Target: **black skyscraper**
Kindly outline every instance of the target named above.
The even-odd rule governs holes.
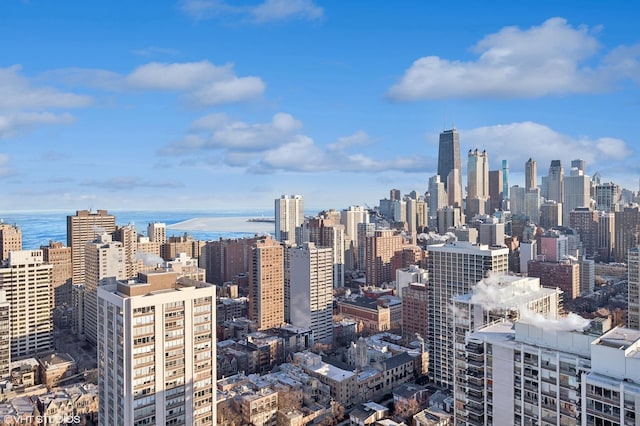
[[[460,172],[459,176],[461,177],[462,173],[460,156],[459,135],[455,129],[450,130],[446,130],[440,133],[439,140],[438,170],[441,180],[445,185],[445,189],[447,189],[447,178],[452,169],[458,169]],[[460,188],[462,188],[462,183],[460,180]]]

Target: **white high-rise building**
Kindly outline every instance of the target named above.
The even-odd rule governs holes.
[[[10,315],[11,305],[7,299],[7,295],[5,290],[0,289],[0,379],[6,379],[10,377],[11,351],[11,319]]]
[[[455,243],[432,245],[427,246],[428,256],[428,270],[430,281],[428,286],[429,302],[429,332],[428,340],[430,351],[430,376],[435,383],[447,387],[453,387],[453,381],[454,355],[451,337],[454,331],[453,315],[451,310],[453,297],[468,293],[473,285],[479,282],[491,271],[497,274],[505,274],[508,270],[508,248],[497,248],[465,242],[453,242]]]
[[[297,326],[311,329],[314,334],[314,340],[318,342],[331,342],[333,334],[332,312],[333,292],[333,257],[331,247],[318,247],[313,243],[306,243],[301,247],[289,248],[290,274],[290,319],[292,324]]]
[[[282,195],[279,199],[275,199],[275,240],[282,242],[288,242],[295,243],[296,228],[302,225],[304,221],[304,204],[302,195]]]
[[[438,211],[448,205],[447,193],[445,189],[445,185],[438,174],[429,178],[429,199],[428,206],[429,214],[428,225],[430,229],[437,229],[438,225]]]
[[[640,357],[640,331],[621,327],[600,330],[593,325],[604,324],[595,320],[588,329],[589,321],[575,316],[556,320],[548,320],[538,317],[516,322],[502,322],[491,325],[469,335],[466,340],[465,361],[468,366],[466,375],[459,383],[464,392],[458,392],[455,398],[463,398],[455,404],[466,417],[457,416],[457,425],[635,425],[640,417],[640,374]]]
[[[634,247],[629,250],[627,259],[628,269],[628,298],[627,321],[627,327],[640,330],[640,247]]]
[[[92,343],[96,343],[96,334],[97,326],[96,319],[97,291],[100,286],[113,283],[117,280],[126,279],[126,260],[124,248],[121,242],[113,241],[111,236],[105,233],[101,235],[93,242],[86,243],[84,252],[85,256],[84,312],[84,324],[85,338]]]
[[[52,341],[53,322],[52,317],[53,302],[52,293],[53,265],[44,263],[42,250],[21,250],[9,252],[9,257],[0,268],[0,288],[6,292],[6,300],[10,306],[10,321],[11,359],[17,359],[48,352],[53,348]]]
[[[568,226],[570,222],[570,213],[575,209],[581,207],[589,207],[591,199],[591,182],[589,176],[584,175],[582,171],[574,168],[571,172],[570,176],[565,176],[564,181],[563,204],[563,224]]]
[[[172,272],[140,273],[137,280],[121,281],[98,288],[98,336],[99,424],[108,426],[165,424],[170,425],[213,425],[216,421],[216,344],[215,340],[216,290],[215,285],[183,278],[177,279],[177,274]]]
[[[341,211],[341,223],[345,228],[345,267],[349,270],[353,270],[358,268],[358,224],[363,223],[369,223],[369,214],[367,208],[360,206],[351,206],[347,209]]]
[[[503,276],[492,275],[473,287],[472,292],[455,298],[453,311],[455,328],[453,339],[455,357],[454,380],[454,397],[456,401],[454,411],[456,420],[455,424],[466,421],[472,405],[468,397],[468,386],[473,377],[469,375],[469,363],[473,364],[473,360],[467,362],[465,350],[465,339],[467,335],[488,325],[506,320],[515,321],[521,317],[540,314],[549,319],[557,320],[560,315],[562,300],[561,290],[541,287],[539,278],[502,275]]]
[[[150,242],[156,242],[162,244],[166,243],[166,223],[153,222],[148,224],[147,229],[147,234]]]

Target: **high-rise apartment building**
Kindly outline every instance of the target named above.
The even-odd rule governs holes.
[[[275,240],[282,242],[295,242],[296,228],[302,225],[304,221],[304,203],[302,195],[282,195],[279,199],[275,199]]]
[[[177,277],[173,272],[150,272],[140,274],[137,280],[121,281],[98,288],[98,350],[99,424],[108,426],[131,425],[213,425],[216,421],[216,347],[214,328],[216,321],[216,287],[206,283]]]
[[[591,259],[597,257],[598,252],[597,247],[597,235],[599,215],[597,211],[592,210],[588,207],[577,207],[570,213],[569,222],[569,226],[578,232],[583,245],[584,255]]]
[[[591,344],[598,336],[584,333],[581,329],[572,328],[570,323],[563,324],[562,320],[546,320],[541,316],[532,316],[537,322],[499,322],[472,333],[466,338],[465,354],[469,367],[466,375],[460,378],[460,390],[455,397],[465,405],[459,408],[458,424],[471,426],[502,425],[580,425],[581,405],[580,383],[582,374],[589,369]],[[578,327],[583,327],[586,320],[580,319]]]
[[[462,180],[461,176],[462,172],[461,170],[456,168],[451,170],[445,181],[447,201],[447,205],[454,206],[463,207],[462,201],[464,197],[463,194],[463,188],[461,185]]]
[[[561,203],[564,198],[563,185],[564,187],[564,169],[562,165],[560,160],[552,160],[546,182],[547,184],[547,200],[552,200]]]
[[[147,227],[147,234],[150,242],[157,242],[163,245],[166,241],[166,224],[158,222],[150,222]]]
[[[563,211],[564,207],[561,203],[557,203],[553,201],[547,201],[540,206],[539,226],[545,229],[550,229],[562,225]]]
[[[121,242],[123,249],[125,261],[125,269],[124,276],[127,278],[133,278],[137,276],[139,268],[138,263],[137,249],[138,241],[138,235],[134,224],[130,224],[123,226],[116,226],[116,229],[113,233],[113,240]]]
[[[570,175],[564,178],[563,213],[563,224],[569,224],[570,214],[574,209],[582,207],[590,207],[591,194],[590,196],[591,185],[589,177],[583,174],[583,172],[578,169],[572,169]]]
[[[320,247],[328,247],[332,249],[333,277],[333,286],[336,288],[344,287],[345,271],[345,229],[344,225],[336,223],[320,214],[317,218],[312,218],[305,224],[308,232],[308,239],[303,237],[302,242],[311,242]]]
[[[103,233],[113,233],[115,230],[115,217],[111,215],[105,210],[100,210],[93,212],[86,210],[81,210],[76,212],[76,216],[67,216],[67,246],[72,247],[72,259],[73,269],[72,284],[79,284],[84,283],[85,263],[85,254],[84,256],[85,243],[90,242],[95,240],[97,236]]]
[[[629,248],[627,265],[628,277],[628,298],[627,321],[627,327],[640,330],[640,247],[634,247],[630,249]]]
[[[598,214],[598,222],[596,235],[597,239],[596,245],[597,247],[598,261],[607,263],[611,261],[613,257],[613,249],[615,245],[615,214],[613,213],[599,211]]]
[[[578,263],[572,263],[568,261],[558,262],[547,262],[538,260],[528,262],[527,271],[528,277],[535,277],[540,279],[540,283],[545,287],[561,289],[564,293],[564,300],[572,300],[580,295],[580,267]]]
[[[52,288],[53,308],[65,306],[72,306],[72,286],[71,281],[73,272],[72,257],[72,248],[64,246],[62,242],[56,242],[50,241],[49,245],[40,247],[43,253],[43,260],[53,266],[52,271]]]
[[[429,178],[429,201],[428,205],[429,213],[428,227],[432,229],[437,229],[437,222],[438,210],[447,206],[448,205],[447,196],[444,183],[442,181],[439,175],[436,175]]]
[[[433,245],[427,246],[428,256],[428,269],[430,280],[428,287],[429,307],[429,329],[428,340],[430,351],[430,377],[437,384],[451,388],[453,384],[453,365],[454,357],[451,337],[454,331],[454,325],[451,309],[453,297],[468,293],[473,285],[479,282],[491,271],[498,274],[503,274],[508,271],[509,253],[509,248],[494,248],[473,244],[469,242],[454,242],[456,243]]]
[[[328,247],[318,247],[312,242],[299,247],[289,248],[290,288],[290,320],[293,325],[313,330],[314,342],[331,342],[333,335],[332,311],[333,307],[333,256],[332,249]]]
[[[537,165],[536,161],[530,158],[525,164],[525,189],[532,189],[537,188]]]
[[[454,128],[440,133],[439,140],[438,167],[438,174],[442,182],[445,182],[445,190],[448,189],[447,179],[450,173],[453,169],[462,170],[461,166],[459,134]],[[459,186],[462,188],[461,176],[460,176]]]
[[[535,224],[539,223],[540,219],[540,188],[533,188],[531,189],[525,189],[524,194],[524,214],[529,218],[530,222]]]
[[[345,267],[349,270],[354,270],[361,267],[358,263],[358,224],[363,223],[369,223],[369,214],[367,208],[360,206],[351,206],[347,209],[341,211],[341,223],[345,228]]]
[[[121,242],[113,241],[111,235],[104,233],[96,238],[93,242],[86,243],[84,252],[85,256],[84,306],[84,325],[85,337],[89,342],[96,343],[97,323],[97,292],[99,287],[105,285],[113,283],[117,280],[122,280],[128,278],[126,275],[126,260],[123,246]]]
[[[357,258],[358,270],[362,271],[366,271],[367,259],[367,255],[366,244],[367,238],[373,236],[375,231],[376,227],[374,223],[360,223],[357,230],[358,234],[357,238],[358,244],[358,256]]]
[[[455,405],[454,403],[455,424],[464,424],[476,411],[477,407],[471,393],[475,393],[473,385],[479,385],[474,376],[478,364],[475,358],[466,359],[465,342],[466,336],[488,325],[506,320],[513,321],[517,320],[522,316],[540,315],[550,320],[557,320],[560,316],[562,297],[560,290],[541,287],[539,279],[505,275],[499,276],[493,275],[473,288],[472,292],[456,297],[452,311],[454,317],[455,331],[452,338],[455,350],[454,389]]]
[[[0,379],[8,379],[10,376],[11,354],[11,317],[10,313],[11,309],[11,305],[7,298],[7,292],[0,288]]]
[[[489,171],[489,199],[490,201],[488,214],[492,214],[496,211],[502,209],[503,203],[503,185],[502,174],[500,170],[496,170],[492,171]]]
[[[400,234],[393,230],[386,229],[384,230],[375,230],[372,236],[366,238],[365,248],[366,254],[366,258],[365,262],[366,268],[366,281],[368,285],[376,286],[380,286],[384,283],[391,283],[395,278],[395,270],[393,269],[392,260],[394,256],[402,251],[404,239]]]
[[[208,241],[203,248],[201,258],[203,262],[201,266],[206,269],[207,282],[213,283],[219,285],[233,280],[233,278],[239,275],[248,273],[251,263],[251,249],[258,237],[250,237],[252,238],[232,239],[221,239],[213,241]]]
[[[10,305],[10,313],[11,358],[15,360],[29,356],[46,353],[53,349],[52,334],[53,327],[51,290],[52,272],[53,266],[44,262],[42,250],[10,251],[8,260],[3,261],[0,271],[0,288],[6,291],[6,299]]]
[[[8,259],[10,251],[18,251],[22,250],[22,234],[20,229],[17,225],[13,225],[0,222],[0,256],[2,256],[0,260],[4,260]]]
[[[423,339],[427,337],[429,332],[428,314],[429,310],[427,286],[426,282],[413,282],[401,288],[402,308],[402,336],[410,341],[416,339],[416,334],[420,335]]]
[[[258,331],[281,326],[284,322],[284,249],[279,243],[269,237],[256,241],[252,249],[251,266],[249,272],[249,319],[256,322]]]
[[[620,186],[610,182],[606,183],[602,183],[595,186],[595,191],[596,209],[600,211],[609,212],[614,212],[618,210],[621,197],[621,190]]]
[[[633,247],[640,245],[640,209],[637,206],[633,207],[626,207],[621,211],[615,212],[615,219],[614,250],[614,260],[618,262],[626,262],[626,257],[629,250]]]

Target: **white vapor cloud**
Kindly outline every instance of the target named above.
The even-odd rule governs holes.
[[[557,317],[554,315],[547,317],[528,308],[528,303],[530,299],[529,290],[528,286],[517,287],[509,283],[509,277],[497,274],[491,274],[476,284],[472,289],[471,303],[480,305],[487,310],[510,309],[518,309],[520,320],[529,324],[535,325],[545,330],[556,331],[584,331],[590,324],[590,320],[584,318],[574,313],[570,313],[564,317]]]
[[[134,260],[138,261],[142,261],[145,266],[156,266],[164,264],[164,259],[163,259],[155,254],[151,253],[141,252],[136,252],[135,257],[134,255]]]
[[[369,142],[369,136],[361,129],[351,135],[338,138],[335,142],[323,145],[317,143],[309,136],[302,133],[302,123],[290,114],[280,112],[275,114],[269,123],[249,123],[233,120],[225,114],[217,113],[204,116],[193,122],[186,136],[165,146],[159,150],[159,155],[197,155],[201,163],[203,151],[218,151],[223,163],[230,167],[244,167],[249,173],[273,173],[278,171],[301,172],[340,171],[347,172],[397,171],[406,172],[422,172],[429,160],[418,156],[410,156],[379,160],[362,154],[349,151]]]
[[[569,93],[593,93],[611,90],[619,80],[633,78],[638,81],[640,46],[616,48],[594,67],[587,64],[596,54],[600,46],[595,34],[598,29],[590,30],[587,26],[573,27],[564,18],[554,17],[541,24],[524,30],[516,27],[505,27],[498,32],[486,36],[471,49],[479,57],[474,61],[462,61],[445,59],[437,56],[427,56],[417,59],[406,71],[398,83],[392,86],[387,94],[390,99],[396,101],[411,101],[429,99],[489,97],[494,98],[530,98]]]
[[[220,16],[236,16],[240,19],[250,22],[257,23],[263,23],[288,20],[292,19],[307,20],[316,20],[322,18],[324,12],[322,8],[316,5],[313,0],[266,0],[258,4],[243,6],[235,6],[221,0],[183,0],[178,3],[181,11],[193,19],[200,20],[212,18]]]

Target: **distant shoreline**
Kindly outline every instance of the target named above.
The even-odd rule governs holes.
[[[256,221],[256,217],[244,216],[239,217],[208,217],[194,218],[169,225],[167,225],[167,229],[181,231],[232,232],[241,232],[261,234],[274,232],[274,222]]]

